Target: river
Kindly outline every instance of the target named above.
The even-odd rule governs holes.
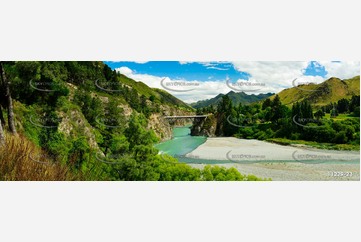
[[[211,153],[216,152],[217,148],[216,146],[209,151],[206,152],[210,157],[206,158],[199,158],[204,156],[193,155],[193,157],[185,157],[186,154],[191,153],[191,156],[193,153],[197,154],[197,152],[192,152],[198,147],[207,141],[207,137],[203,136],[190,136],[190,126],[185,126],[183,127],[177,127],[173,128],[173,135],[172,139],[155,145],[156,148],[162,153],[168,154],[178,159],[180,162],[198,164],[217,164],[234,163],[234,161],[218,158],[222,152],[221,150],[215,154],[211,155]],[[268,149],[270,152],[280,156],[292,147],[289,147],[272,144],[262,141],[254,141],[258,144],[255,148],[264,152]],[[264,162],[288,162],[298,162],[294,158],[293,160],[291,154],[289,159],[282,159],[282,161],[275,159],[266,159],[258,162],[266,163]],[[343,155],[348,155],[355,152],[343,151],[330,151],[322,151],[332,155],[335,153]],[[342,163],[350,163],[359,164],[359,151],[358,156],[354,159],[348,159],[348,161]],[[341,163],[336,159],[332,159],[330,160],[323,160],[322,163]],[[318,162],[318,160],[307,160],[307,163]],[[221,147],[225,150],[228,150],[233,148]],[[271,145],[273,147],[266,148]],[[299,149],[294,147],[291,149]],[[248,142],[244,139],[243,142]],[[213,159],[209,159],[213,156]],[[238,140],[241,142],[243,140]]]
[[[186,126],[187,127],[177,127],[173,128],[172,139],[158,144],[155,147],[161,151],[163,153],[165,153],[174,156],[182,156],[192,151],[205,142],[207,138],[202,136],[191,136],[190,133],[190,127]]]
[[[177,158],[179,162],[198,164],[208,164],[231,163],[219,160],[211,160],[197,159],[197,157],[191,158],[185,157],[186,154],[191,152],[206,141],[208,137],[202,136],[190,136],[190,126],[185,126],[183,127],[177,127],[173,128],[172,139],[161,143],[156,144],[155,146],[161,153],[170,155]]]

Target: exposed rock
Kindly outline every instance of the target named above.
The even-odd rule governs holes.
[[[148,125],[147,129],[152,129],[155,133],[160,139],[162,141],[168,140],[172,138],[172,127],[177,126],[181,126],[190,125],[192,124],[192,120],[188,119],[179,119],[175,120],[165,119],[162,117],[167,116],[177,116],[190,115],[194,115],[194,113],[192,112],[180,110],[173,107],[165,106],[161,105],[160,108],[161,112],[160,113],[152,114],[149,118]]]
[[[147,128],[153,130],[158,137],[163,141],[163,140],[167,140],[171,138],[172,136],[172,127],[167,120],[166,120],[159,114],[153,114],[149,117],[148,126]]]
[[[133,109],[128,105],[124,104],[121,104],[117,106],[123,109],[123,113],[126,119],[128,119],[131,115],[133,111]]]
[[[96,141],[95,135],[93,129],[87,121],[81,112],[75,109],[69,111],[70,113],[59,112],[58,115],[62,120],[58,127],[58,130],[66,135],[71,137],[73,136],[75,137],[80,133],[86,137],[88,141],[90,147],[97,150],[101,150],[100,149]]]
[[[194,136],[202,136],[213,137],[217,136],[215,135],[217,127],[217,120],[214,115],[211,115],[206,118],[201,118],[195,119],[193,125],[191,129],[191,135]]]

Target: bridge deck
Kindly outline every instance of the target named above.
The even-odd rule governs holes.
[[[164,116],[164,118],[173,118],[171,119],[176,118],[205,118],[209,116],[207,115],[194,115],[192,116]]]

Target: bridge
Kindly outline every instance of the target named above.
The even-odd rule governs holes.
[[[194,118],[206,118],[209,116],[207,115],[188,115],[184,116],[164,116],[165,119],[179,119]]]
[[[171,125],[175,125],[177,122],[178,121],[182,119],[191,119],[192,121],[192,123],[197,122],[197,123],[202,119],[206,120],[205,119],[210,115],[185,115],[181,116],[163,116],[164,119],[168,121]]]

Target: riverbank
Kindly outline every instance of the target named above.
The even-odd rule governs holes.
[[[238,162],[247,161],[251,162],[254,161],[297,161],[318,163],[334,161],[335,162],[360,160],[360,153],[357,151],[345,151],[327,150],[303,147],[287,146],[251,139],[249,140],[230,137],[221,137],[219,138],[208,138],[206,142],[199,146],[194,150],[186,155],[186,157],[199,157],[199,159],[203,159],[227,161],[234,161]]]
[[[312,148],[287,146],[256,140],[247,140],[228,137],[224,138],[208,138],[207,141],[191,152],[186,155],[186,157],[196,157],[201,160],[220,160],[218,165],[226,167],[234,167],[243,174],[252,174],[258,177],[267,178],[278,181],[298,181],[331,180],[335,181],[344,180],[360,180],[360,153],[356,151],[344,151],[324,150]],[[206,164],[191,164],[193,167],[202,168]]]

